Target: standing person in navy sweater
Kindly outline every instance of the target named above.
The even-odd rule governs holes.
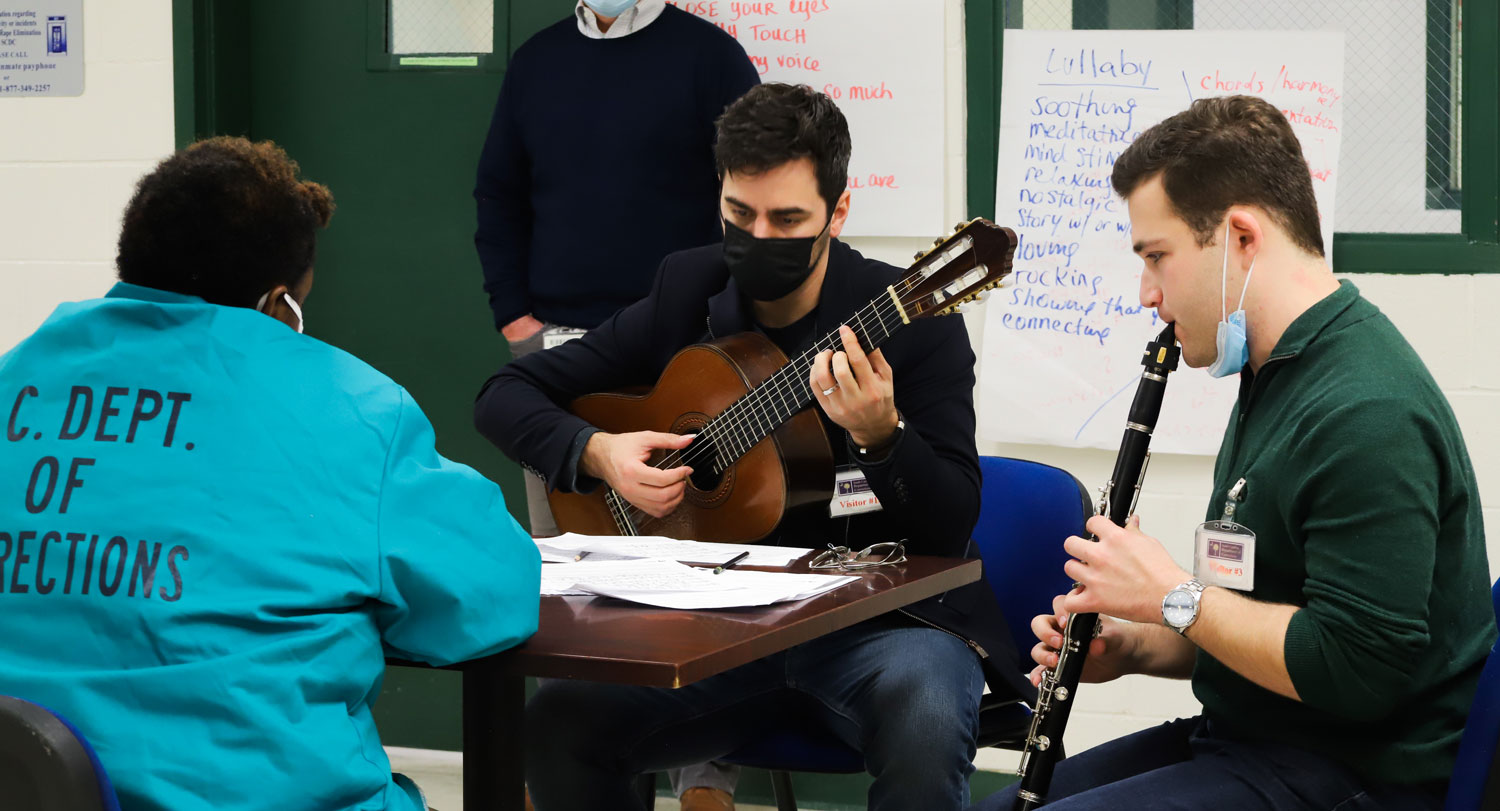
[[[475,237],[495,325],[517,357],[595,326],[648,292],[657,267],[668,253],[719,241],[717,174],[713,156],[714,120],[759,79],[742,46],[717,26],[658,0],[579,0],[573,17],[542,30],[517,50],[509,65],[479,164],[475,192],[479,225]],[[527,481],[533,535],[556,534],[543,489]]]
[[[756,69],[736,40],[710,23],[659,0],[579,0],[572,17],[542,30],[517,50],[509,65],[480,161],[474,194],[478,209],[477,247],[496,327],[508,341],[513,357],[520,357],[582,333],[647,294],[659,263],[668,253],[719,241],[723,235],[716,214],[719,188],[713,152],[714,122],[726,107],[759,81]],[[672,773],[674,788],[695,787],[684,793],[684,809],[703,793],[719,801],[703,808],[730,808],[735,772],[711,765]],[[557,535],[542,478],[526,476],[528,512],[533,536]]]

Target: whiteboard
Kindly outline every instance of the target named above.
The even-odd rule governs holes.
[[[1139,305],[1140,260],[1132,252],[1127,209],[1108,181],[1115,157],[1144,130],[1206,96],[1238,94],[1261,95],[1289,116],[1312,171],[1325,248],[1331,248],[1335,190],[1343,112],[1343,34],[1338,32],[1072,31],[1006,30],[996,200],[997,222],[1015,228],[1019,238],[1012,282],[987,301],[979,389],[979,436],[989,440],[1117,449],[1141,369],[1138,361],[1147,342],[1163,328],[1154,311]],[[1238,375],[1217,380],[1184,365],[1169,380],[1152,450],[1188,454],[1215,454],[1237,392]]]
[[[830,96],[848,120],[853,144],[848,183],[852,206],[842,236],[933,236],[945,230],[943,215],[944,140],[944,4],[899,0],[667,0],[670,4],[711,21],[740,41],[764,81],[808,85]]]

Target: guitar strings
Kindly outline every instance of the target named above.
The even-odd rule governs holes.
[[[756,437],[760,427],[742,425],[748,417],[763,418],[767,416],[765,408],[774,394],[785,406],[789,401],[797,406],[787,416],[799,412],[813,393],[806,374],[789,374],[790,369],[810,369],[813,358],[823,350],[840,350],[843,342],[836,331],[817,340],[794,361],[787,363],[745,396],[733,403],[711,421],[698,435],[702,439],[686,457],[681,450],[672,450],[653,466],[658,469],[694,464],[706,454],[714,454],[719,445],[720,435],[733,431],[739,435],[722,438],[745,446],[732,454],[735,460],[747,452],[780,424],[769,425],[764,436]],[[897,302],[889,297],[880,297],[855,313],[852,320],[865,332],[866,341],[870,340],[870,332],[863,321],[866,310],[876,320],[887,338],[894,332],[885,325],[885,317],[901,312]],[[637,529],[659,519],[621,498],[624,516]],[[902,308],[921,297],[905,298],[922,279],[913,277],[897,282],[901,288],[896,297]]]
[[[766,416],[766,408],[773,395],[779,396],[783,404],[788,403],[787,393],[792,395],[791,402],[797,405],[792,413],[801,408],[801,397],[803,389],[809,397],[811,392],[804,375],[787,373],[795,368],[800,370],[805,361],[809,369],[813,358],[821,351],[841,348],[842,342],[836,331],[820,339],[798,356],[795,362],[789,362],[775,372],[747,395],[729,406],[700,433],[711,442],[700,443],[687,457],[681,456],[682,451],[675,450],[664,456],[655,466],[659,469],[693,463],[712,451],[719,437],[711,432],[718,427],[721,433],[735,433],[724,438],[735,444],[736,456],[748,451],[758,440],[750,441],[755,435],[759,426],[745,425],[747,418]],[[875,312],[871,315],[881,318],[881,326],[887,337],[892,333],[884,325],[884,316],[895,313],[895,304],[888,298],[882,300],[881,306],[888,308],[884,313]],[[869,341],[869,330],[863,326],[863,310],[854,316]],[[864,310],[877,306],[872,301]]]
[[[778,399],[787,417],[801,410],[811,399],[811,389],[806,380],[806,371],[816,354],[826,349],[836,349],[842,344],[836,332],[820,339],[796,358],[776,371],[746,397],[730,405],[699,434],[705,439],[684,456],[682,451],[672,451],[655,464],[658,469],[674,467],[680,464],[695,464],[706,455],[727,451],[728,457],[736,460],[761,440],[780,423],[773,399]],[[627,501],[628,510],[625,516],[638,527],[646,525],[657,519]],[[893,332],[884,323],[883,317],[894,313],[894,302],[885,298],[880,305],[886,311],[873,313],[871,317],[881,317],[882,330],[887,338]],[[864,330],[867,342],[874,343],[864,321],[865,312],[876,305],[872,302],[850,320]]]
[[[718,447],[719,435],[714,432],[715,427],[728,436],[723,437],[731,443],[735,461],[765,437],[757,436],[759,426],[744,426],[747,417],[763,418],[767,415],[763,407],[773,395],[779,397],[784,406],[790,393],[796,406],[792,413],[802,408],[811,397],[811,388],[804,373],[791,374],[789,370],[810,367],[812,358],[825,349],[838,350],[842,345],[838,332],[825,336],[800,355],[796,361],[785,365],[745,397],[730,405],[699,434],[709,441],[701,443],[685,457],[675,450],[663,457],[654,467],[658,469],[694,463]],[[872,309],[871,316],[877,318],[887,338],[893,333],[885,324],[885,317],[898,312],[895,301],[881,297],[854,314],[854,318],[869,340],[870,333],[864,322],[864,314]],[[658,520],[626,500],[626,517],[639,526]],[[900,281],[902,291],[897,297],[904,306],[916,300],[903,298],[921,279],[912,278]],[[768,426],[766,434],[777,427],[778,423]]]
[[[822,338],[800,354],[796,361],[785,365],[745,397],[730,405],[699,434],[709,441],[699,443],[686,457],[674,449],[654,466],[659,469],[691,464],[719,448],[720,433],[729,444],[731,458],[737,460],[779,425],[772,413],[764,434],[760,436],[760,422],[768,415],[764,407],[774,395],[785,405],[789,393],[795,408],[788,409],[788,418],[812,399],[811,387],[802,368],[810,368],[812,359],[821,351],[841,349],[842,339],[834,332]],[[886,339],[893,333],[885,324],[885,318],[898,312],[896,302],[886,298],[880,298],[854,314],[852,321],[864,331],[867,342],[871,342],[869,329],[863,321],[868,310],[881,326]],[[626,500],[625,517],[638,527],[658,520]],[[902,292],[898,297],[910,292],[919,279],[908,279],[901,282]],[[757,425],[745,425],[747,418],[756,418]],[[916,299],[902,300],[902,304],[909,304]]]

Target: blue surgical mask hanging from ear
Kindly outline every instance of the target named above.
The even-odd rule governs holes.
[[[302,311],[296,301],[287,293],[283,292],[282,297],[296,316],[298,322],[295,328],[296,333],[303,334],[304,322]],[[270,294],[269,291],[260,297],[255,308],[257,312],[262,312],[268,315],[263,309],[269,299]]]
[[[584,5],[591,9],[599,16],[614,18],[618,16],[635,5],[638,0],[584,0]]]
[[[1212,377],[1219,378],[1240,372],[1248,361],[1248,343],[1243,303],[1255,262],[1253,257],[1250,265],[1237,309],[1232,313],[1223,316],[1225,308],[1224,297],[1227,292],[1227,263],[1230,246],[1229,242],[1230,228],[1226,222],[1224,245],[1224,258],[1221,270],[1221,319],[1217,328],[1216,339],[1217,357],[1206,370]]]

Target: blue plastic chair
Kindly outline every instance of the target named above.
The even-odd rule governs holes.
[[[1483,669],[1461,742],[1445,805],[1446,811],[1475,811],[1500,808],[1500,655],[1500,642],[1496,643]],[[1500,580],[1491,591],[1497,618],[1500,618]]]
[[[1067,556],[1061,544],[1068,535],[1082,534],[1085,522],[1093,511],[1088,493],[1074,476],[1058,468],[1036,462],[1004,457],[981,457],[982,485],[980,514],[973,536],[981,554],[985,579],[993,589],[1017,648],[1016,666],[1026,673],[1032,669],[1030,622],[1035,615],[1050,611],[1053,597],[1070,589],[1073,581],[1062,572]],[[866,771],[862,755],[821,728],[810,724],[807,728],[783,730],[756,740],[721,760],[726,762],[769,770],[779,811],[797,811],[788,771],[828,773],[854,773]],[[986,697],[980,713],[979,747],[1022,748],[1032,713],[1021,701]]]
[[[0,696],[0,807],[45,811],[121,811],[111,783],[95,752],[80,731],[59,714],[39,705],[9,696]]]

